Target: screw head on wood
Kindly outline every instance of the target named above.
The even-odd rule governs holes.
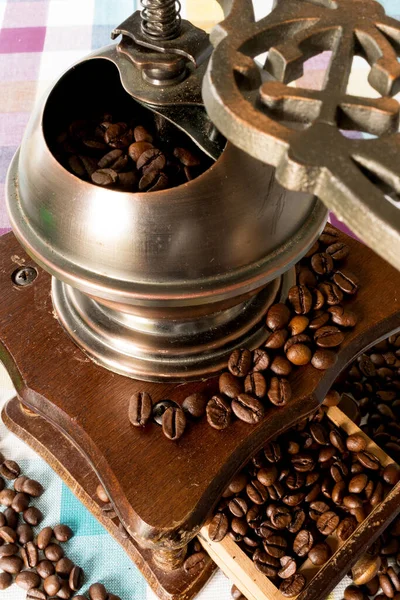
[[[32,267],[23,267],[16,270],[12,275],[12,280],[15,285],[22,287],[27,286],[33,283],[36,278],[38,274],[37,270]]]

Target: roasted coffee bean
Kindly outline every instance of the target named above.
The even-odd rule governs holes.
[[[334,503],[338,505],[342,505],[346,492],[346,484],[344,480],[337,482],[334,487],[333,487],[331,496]]]
[[[344,309],[344,307],[340,305],[335,306],[328,307],[328,312],[331,316],[331,320],[336,324],[342,327],[350,328],[355,326],[357,323],[357,315],[352,311]]]
[[[296,554],[301,557],[306,556],[311,549],[314,543],[314,539],[311,532],[307,530],[301,530],[296,536],[293,543],[293,549]]]
[[[317,500],[310,503],[310,506],[309,515],[312,520],[317,521],[321,515],[329,511],[330,509],[330,505],[325,502],[321,500]]]
[[[1,591],[6,589],[11,586],[13,582],[13,578],[11,574],[10,573],[2,572],[4,573],[0,573],[0,589]]]
[[[285,481],[286,485],[289,489],[290,490],[298,490],[304,486],[306,481],[306,477],[305,474],[298,471],[293,471],[295,472],[290,472]],[[297,452],[294,453],[297,454]]]
[[[0,559],[4,556],[12,556],[18,554],[19,550],[19,548],[17,544],[13,543],[7,543],[0,546]]]
[[[39,509],[35,507],[28,507],[23,513],[23,518],[25,522],[31,525],[35,526],[39,524],[43,519],[43,515]]]
[[[313,302],[311,292],[306,286],[302,285],[298,285],[291,287],[288,293],[288,299],[292,306],[296,314],[304,315],[309,313],[312,307]]]
[[[249,510],[246,516],[246,520],[249,526],[253,529],[255,529],[261,524],[263,517],[260,506],[256,504],[254,504]]]
[[[362,590],[359,588],[355,586],[351,585],[351,586],[346,587],[343,594],[344,600],[366,600],[366,598]]]
[[[58,562],[64,556],[64,552],[63,548],[59,545],[55,543],[50,543],[44,550],[44,554],[47,559],[52,561],[54,562]]]
[[[0,569],[7,573],[15,575],[21,571],[23,567],[23,563],[22,559],[18,556],[12,555],[14,556],[7,556],[0,558]]]
[[[334,261],[339,261],[345,259],[349,254],[350,250],[348,245],[342,242],[337,242],[332,244],[326,248],[326,253],[332,257]]]
[[[243,388],[241,380],[229,373],[230,372],[225,372],[220,375],[219,381],[219,389],[220,393],[232,399],[236,398],[239,394],[243,392]],[[247,380],[250,375],[247,375],[245,382],[245,386]]]
[[[265,412],[264,407],[258,399],[252,397],[248,394],[240,394],[237,398],[232,401],[231,407],[235,415],[241,420],[247,423],[252,424],[256,424],[260,422],[264,416]]]
[[[306,330],[309,325],[309,321],[308,317],[300,315],[296,315],[298,316],[293,317],[289,323],[288,326],[290,332],[292,337],[295,336],[302,334]]]
[[[332,511],[327,511],[322,514],[319,518],[317,522],[317,527],[320,532],[324,535],[331,535],[335,530],[339,524],[340,520],[338,515]]]
[[[24,476],[20,476],[14,480],[14,488],[16,492],[23,492],[23,486],[24,482],[28,480],[28,477]]]
[[[19,514],[15,512],[15,510],[10,506],[5,509],[3,513],[1,513],[4,519],[5,525],[12,528],[12,529],[16,529],[17,527],[18,522],[19,518]],[[0,519],[1,523],[3,523],[3,519]]]
[[[357,526],[356,520],[352,517],[347,517],[341,521],[336,529],[335,533],[338,539],[342,542],[346,541],[353,533]]]
[[[213,518],[209,525],[208,532],[210,539],[215,542],[219,542],[223,540],[227,533],[228,532],[229,524],[228,520],[225,514],[221,513],[217,513]]]
[[[311,487],[310,491],[306,494],[305,499],[304,497],[305,502],[310,503],[316,500],[321,492],[321,488],[319,484],[318,483]]]
[[[312,356],[312,353],[309,347],[304,344],[295,344],[289,348],[286,355],[290,362],[297,366],[307,365],[311,360]]]
[[[291,577],[287,579],[283,580],[279,587],[279,591],[286,597],[293,597],[298,595],[304,589],[306,582],[304,575],[300,573],[296,573]]]
[[[100,583],[95,583],[90,586],[88,591],[90,600],[107,600],[108,596],[106,589],[104,585]]]
[[[12,503],[16,495],[16,491],[9,489],[5,489],[0,492],[0,504],[7,507],[11,506]]]
[[[201,572],[204,568],[206,561],[206,553],[201,551],[193,554],[186,559],[183,566],[185,571],[192,576],[196,575],[196,574]]]
[[[206,408],[207,420],[210,426],[218,430],[222,430],[229,426],[231,419],[232,412],[231,407],[228,401],[221,395],[217,394],[212,397],[207,404]]]
[[[23,589],[28,590],[39,587],[40,583],[41,583],[39,575],[37,573],[30,571],[22,571],[16,576],[15,581],[16,584]]]
[[[374,470],[379,470],[380,466],[379,460],[372,454],[366,451],[362,451],[364,452],[358,452],[357,456],[357,460],[361,463],[361,465],[367,469]]]
[[[17,493],[13,500],[11,507],[16,513],[19,513],[24,511],[28,508],[30,501],[30,499],[28,495],[22,492],[21,493]]]
[[[18,540],[21,545],[24,545],[29,542],[33,541],[34,535],[33,530],[31,526],[25,523],[24,523],[20,525],[19,525],[16,530],[18,536]]]
[[[328,561],[331,556],[331,552],[330,548],[326,542],[321,542],[323,543],[319,543],[312,547],[308,553],[308,557],[311,562],[316,566],[320,566],[324,564]]]
[[[129,404],[129,409],[128,413],[131,424],[136,427],[144,427],[150,419],[152,415],[153,405],[152,399],[150,395],[146,392],[138,391],[131,398]]]
[[[271,403],[277,406],[284,406],[290,401],[292,394],[291,386],[288,380],[284,378],[280,377],[272,377],[270,381],[270,385],[268,391],[268,397]]]
[[[350,480],[350,481],[348,485],[348,489],[351,494],[360,494],[365,488],[368,482],[368,477],[365,473],[361,473],[356,475]]]
[[[312,256],[311,261],[311,265],[314,271],[319,275],[327,275],[331,273],[333,269],[334,264],[333,263],[333,259],[331,255],[325,252],[320,252],[322,253],[317,253]]]
[[[282,579],[287,579],[291,577],[296,573],[297,569],[296,561],[292,557],[288,556],[285,556],[280,559],[281,564],[281,568],[278,572],[278,576]]]
[[[246,534],[248,529],[248,525],[245,519],[236,517],[234,517],[231,521],[231,530],[233,533],[239,535],[242,539]]]
[[[253,555],[253,561],[256,568],[267,576],[270,577],[275,577],[277,574],[281,566],[279,560],[262,551],[258,548]]]
[[[255,504],[259,505],[264,504],[269,497],[268,489],[257,480],[253,480],[247,484],[246,488],[246,492],[249,499]]]
[[[287,329],[280,329],[271,333],[267,339],[264,345],[267,349],[273,349],[275,350],[283,347],[287,340],[289,335]]]
[[[51,540],[53,536],[53,530],[50,526],[43,528],[40,532],[37,537],[36,543],[39,549],[43,550],[49,545]]]
[[[123,122],[112,124],[107,127],[104,137],[106,143],[115,148],[119,148],[119,149],[128,147],[132,143],[133,139],[132,132],[128,129],[127,124]]]
[[[55,537],[57,541],[64,542],[68,541],[72,538],[73,534],[71,528],[66,525],[61,524],[56,526],[55,526],[53,530],[54,537]]]
[[[316,331],[314,335],[314,339],[316,343],[319,347],[326,348],[330,348],[339,346],[343,342],[344,338],[343,334],[337,327],[333,326],[325,326],[320,328]]]
[[[93,172],[91,176],[91,181],[95,184],[104,187],[110,186],[117,182],[118,178],[118,173],[112,169],[109,168],[105,169],[99,169]]]
[[[244,472],[241,472],[234,476],[234,477],[231,481],[227,489],[228,492],[225,496],[225,492],[222,497],[228,497],[239,493],[244,490],[247,484],[248,478]]]
[[[280,355],[274,357],[270,366],[270,369],[274,374],[285,377],[289,375],[293,369],[292,364],[288,359]]]
[[[353,566],[351,572],[353,581],[355,585],[364,585],[370,581],[376,576],[381,565],[381,560],[379,556],[374,556],[374,557],[364,554]]]
[[[75,565],[71,570],[69,576],[69,581],[68,579],[70,589],[73,591],[77,591],[82,587],[84,579],[84,575],[83,571],[80,566]]]
[[[74,564],[69,558],[65,557],[62,557],[56,564],[56,573],[60,578],[64,579],[68,579],[71,572],[74,566]]]
[[[20,466],[15,461],[11,460],[6,460],[0,464],[0,474],[7,479],[12,480],[17,478],[20,474]]]
[[[191,396],[186,397],[182,404],[182,409],[194,419],[198,419],[204,416],[208,399],[206,395],[198,392],[190,395]],[[226,376],[231,374],[225,373]]]
[[[329,322],[330,318],[330,313],[326,312],[319,311],[312,317],[310,322],[309,327],[312,330],[316,330],[325,325]]]
[[[7,543],[15,543],[17,539],[17,534],[15,530],[8,526],[2,526],[4,527],[0,527],[0,539]]]
[[[257,349],[253,351],[252,364],[252,371],[255,372],[263,371],[269,368],[270,360],[270,356],[265,350],[261,349]]]
[[[229,503],[229,509],[232,514],[237,518],[241,518],[245,517],[247,512],[248,508],[247,502],[242,498],[238,497],[232,499]]]
[[[28,541],[24,547],[21,551],[21,556],[23,559],[25,565],[27,569],[36,567],[39,561],[39,555],[38,550],[35,544],[31,541]]]
[[[346,445],[348,450],[352,452],[357,452],[355,453],[361,452],[365,450],[367,445],[367,441],[363,435],[359,433],[354,433],[356,434],[349,435],[346,440]]]
[[[344,292],[351,295],[355,294],[358,290],[359,286],[358,279],[356,276],[346,269],[340,269],[335,272],[333,276],[333,280],[336,285]]]
[[[261,399],[265,397],[267,393],[267,383],[265,377],[261,373],[257,372],[253,372],[246,376],[244,384],[244,387],[246,394],[249,394],[257,398]]]
[[[45,579],[43,583],[43,586],[46,593],[50,596],[54,596],[57,594],[61,587],[61,581],[57,575],[51,575]]]
[[[264,450],[264,454],[269,463],[279,463],[282,458],[282,452],[279,443],[275,442],[270,442],[265,446]]]
[[[316,368],[320,370],[324,370],[328,369],[332,367],[336,364],[337,359],[337,355],[333,352],[329,350],[325,349],[318,349],[313,355],[311,360],[311,364]]]
[[[329,434],[329,440],[332,445],[333,446],[338,449],[341,454],[342,452],[342,454],[346,452],[346,447],[344,439],[340,433],[335,429],[332,429]]]
[[[278,471],[275,465],[271,465],[266,467],[259,470],[257,474],[257,478],[263,485],[267,487],[273,485],[277,481],[278,477]]]
[[[228,364],[229,371],[236,377],[245,377],[248,373],[251,367],[252,361],[252,356],[250,351],[246,349],[235,349],[232,353],[229,359]]]
[[[318,458],[319,463],[330,463],[337,453],[337,450],[332,446],[328,445],[320,449],[319,453]]]
[[[290,524],[291,520],[291,514],[290,510],[286,507],[282,506],[276,506],[272,509],[270,518],[272,523],[275,528],[280,529],[284,529]]]
[[[271,306],[267,312],[266,323],[269,329],[273,331],[279,330],[284,328],[288,325],[291,315],[289,308],[285,304],[281,303],[278,303]]]
[[[327,304],[331,306],[337,305],[341,303],[343,299],[343,293],[341,289],[334,283],[330,282],[324,282],[318,285],[318,289],[324,297]]]
[[[304,266],[300,266],[298,270],[297,279],[297,285],[303,285],[309,288],[314,288],[317,284],[317,279],[315,273],[308,268]]]
[[[319,423],[312,423],[310,426],[310,432],[316,443],[320,445],[326,445],[328,440],[328,436],[327,432],[323,426]]]
[[[42,590],[38,588],[33,588],[29,590],[28,589],[26,596],[27,600],[47,600],[47,596],[45,592]]]
[[[35,480],[25,478],[21,485],[22,489],[17,490],[14,484],[14,488],[18,491],[22,492],[32,497],[39,497],[43,494],[44,490],[43,486]]]
[[[383,471],[382,476],[385,482],[393,486],[397,484],[400,480],[400,470],[399,466],[393,463],[391,463],[385,467]]]
[[[169,439],[175,441],[182,437],[186,426],[186,418],[184,412],[181,408],[170,406],[164,413],[162,417],[162,427],[164,435]]]
[[[336,406],[340,403],[341,398],[340,394],[335,390],[331,389],[327,394],[324,399],[323,404],[325,406]]]
[[[314,457],[310,454],[305,452],[301,452],[291,457],[291,462],[293,466],[296,471],[304,472],[308,472],[313,470],[315,466],[315,461]]]
[[[312,340],[311,339],[307,334],[303,333],[298,335],[290,337],[287,341],[284,347],[285,354],[286,353],[288,353],[291,348],[296,345],[304,345],[311,344]]]
[[[306,514],[304,510],[300,508],[294,510],[291,516],[291,522],[287,525],[287,529],[290,533],[295,534],[299,532],[303,526],[305,522],[306,518]]]
[[[55,573],[55,568],[52,562],[46,559],[39,562],[36,567],[36,570],[42,579],[47,579],[45,578],[49,577]]]
[[[279,559],[285,556],[287,546],[287,542],[285,538],[281,535],[276,534],[272,533],[266,536],[266,538],[263,542],[263,546],[265,551],[271,556],[275,558]]]

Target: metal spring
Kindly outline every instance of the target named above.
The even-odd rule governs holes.
[[[142,9],[141,13],[142,21],[142,31],[151,38],[159,40],[165,40],[172,39],[178,36],[180,32],[181,22],[181,18],[180,14],[181,6],[179,0],[141,0]]]

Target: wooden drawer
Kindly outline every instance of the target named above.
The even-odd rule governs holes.
[[[374,508],[367,517],[357,528],[348,540],[340,544],[337,538],[333,535],[326,539],[332,550],[332,556],[329,561],[320,567],[316,567],[307,559],[298,570],[306,576],[307,584],[303,591],[297,596],[297,600],[325,600],[328,594],[346,574],[357,559],[382,532],[400,511],[400,481],[379,505]],[[227,535],[222,542],[217,543],[210,540],[208,533],[208,526],[204,526],[199,535],[199,539],[203,547],[215,562],[249,600],[286,600],[275,585],[263,574],[257,570],[252,561],[234,541]],[[337,407],[330,407],[327,411],[327,416],[333,423],[347,434],[360,433],[368,441],[367,450],[376,456],[384,466],[394,462],[388,455],[367,436]]]

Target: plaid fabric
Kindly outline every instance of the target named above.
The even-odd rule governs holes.
[[[110,42],[110,31],[137,8],[138,0],[0,0],[0,235],[10,229],[4,206],[4,182],[9,163],[20,142],[31,111],[35,101],[51,83],[72,63],[92,50]],[[25,472],[45,483],[46,491],[38,504],[46,516],[45,525],[66,522],[77,532],[67,546],[68,555],[85,569],[87,579],[84,590],[95,581],[103,581],[109,590],[127,600],[150,600],[155,598],[138,571],[117,544],[93,518],[45,463],[0,424],[1,451],[7,456],[20,460]],[[214,0],[183,0],[182,15],[208,31],[222,16],[222,11]],[[231,583],[219,571],[199,596],[200,600],[229,600]],[[349,90],[368,96],[372,92],[367,81],[368,67],[362,59],[356,58]],[[309,61],[303,84],[315,86],[322,80],[328,57],[323,55]],[[5,371],[0,366],[0,407],[15,392]],[[24,600],[25,592],[14,586],[2,594],[4,600]],[[384,0],[383,4],[390,15],[400,17],[400,0]],[[270,10],[273,0],[254,0],[257,16],[261,16]],[[344,586],[349,584],[348,579],[340,585],[332,596],[336,599],[342,598]]]

